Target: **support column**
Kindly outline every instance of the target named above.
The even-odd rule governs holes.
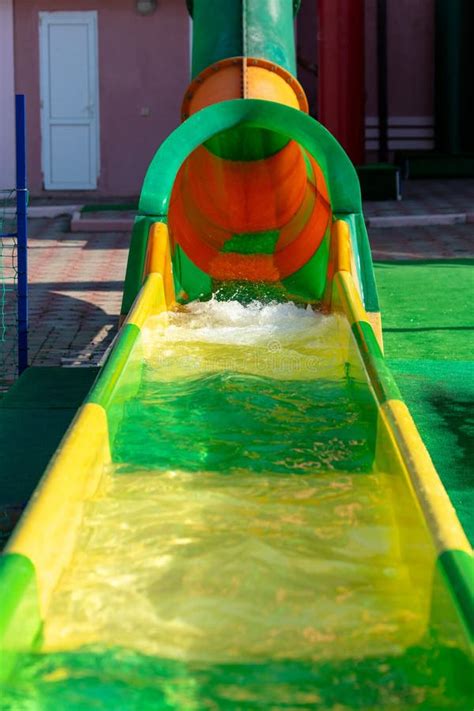
[[[472,40],[472,31],[474,20],[474,8],[472,0],[437,0],[435,7],[435,115],[436,146],[439,151],[453,154],[474,151],[473,125],[474,119],[474,95],[472,77],[472,69],[474,58],[474,46]]]
[[[364,0],[317,0],[319,33],[318,34],[318,96],[318,119],[338,140],[344,148],[353,162],[359,164],[364,163],[365,149],[365,92],[364,69]]]

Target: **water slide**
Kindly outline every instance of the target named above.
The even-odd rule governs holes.
[[[99,376],[46,471],[0,560],[0,709],[324,709],[345,710],[472,709],[473,566],[471,548],[383,356],[381,321],[356,172],[342,149],[325,128],[308,116],[304,92],[296,79],[292,0],[193,0],[193,79],[184,98],[182,124],[160,147],[147,170],[131,242],[119,335]]]

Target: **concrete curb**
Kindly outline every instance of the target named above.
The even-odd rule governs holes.
[[[474,213],[453,213],[449,214],[394,215],[380,216],[366,218],[366,226],[374,228],[409,227],[434,226],[474,223]],[[86,213],[86,217],[81,216],[85,214],[78,211],[73,214],[71,225],[71,231],[96,232],[114,231],[119,232],[130,232],[133,227],[134,219],[126,218],[98,218],[90,217],[90,213]]]
[[[379,228],[402,227],[436,226],[460,224],[474,223],[474,213],[454,213],[450,214],[433,214],[411,215],[394,215],[370,217],[365,220],[368,227]]]
[[[83,213],[77,210],[73,212],[70,227],[71,232],[131,232],[133,228],[134,220],[130,218],[96,218],[89,216],[94,213]],[[83,214],[87,215],[82,218]]]
[[[104,217],[98,218],[93,217],[93,212],[81,213],[83,205],[63,205],[33,206],[28,208],[28,217],[32,219],[39,218],[55,218],[62,215],[71,216],[71,224],[70,228],[72,232],[131,232],[134,222],[133,218],[108,218]],[[365,221],[367,226],[373,228],[412,227],[452,225],[457,224],[474,224],[474,212],[461,212],[459,213],[448,213],[408,215],[382,215],[366,217]],[[15,208],[7,208],[4,213],[8,217],[13,217],[16,213]]]
[[[34,206],[28,207],[28,218],[54,218],[63,215],[68,215],[72,216],[75,211],[79,211],[83,206],[79,204],[79,205],[60,205]],[[6,216],[13,217],[16,215],[16,208],[7,208],[5,211]]]

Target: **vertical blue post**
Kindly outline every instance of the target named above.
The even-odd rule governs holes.
[[[25,96],[20,94],[15,96],[16,136],[16,195],[17,217],[17,251],[18,273],[17,277],[18,295],[18,352],[19,374],[23,372],[28,365],[28,288],[27,265],[27,202],[26,149],[26,129]]]

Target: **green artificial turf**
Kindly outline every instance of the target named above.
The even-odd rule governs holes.
[[[474,318],[472,304],[474,293],[474,260],[453,259],[449,260],[386,262],[376,263],[375,268],[383,321],[385,354],[397,382],[454,505],[468,537],[474,543],[474,422],[472,403],[474,399],[474,365],[472,358],[474,335]]]
[[[0,404],[0,450],[1,454],[0,479],[0,522],[2,509],[9,506],[23,506],[30,497],[50,459],[58,447],[77,410],[83,401],[99,371],[97,367],[85,368],[33,367],[27,369],[2,400]]]
[[[443,360],[471,360],[474,338],[474,312],[473,308],[474,290],[474,260],[454,259],[450,260],[387,262],[378,262],[375,266],[383,323],[386,356],[390,358]]]

